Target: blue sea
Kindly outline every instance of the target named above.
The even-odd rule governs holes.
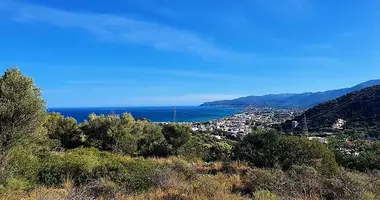
[[[121,107],[119,108],[49,108],[48,111],[51,112],[58,112],[65,116],[71,117],[75,118],[78,122],[82,122],[87,119],[89,114],[94,113],[98,115],[103,114],[121,114],[125,112],[131,113],[135,118],[145,118],[150,120],[154,122],[172,122],[174,114],[174,107]],[[242,111],[241,109],[235,108],[209,107],[191,106],[175,106],[177,122],[197,122],[213,120],[220,118],[227,117]]]

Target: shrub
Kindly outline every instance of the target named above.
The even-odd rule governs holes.
[[[95,178],[94,176],[95,168],[102,165],[101,160],[101,152],[95,149],[79,148],[62,153],[57,153],[48,157],[43,160],[43,165],[39,173],[39,182],[44,185],[49,186],[59,186],[63,183],[66,178],[72,178],[76,185],[84,184]]]
[[[292,136],[287,136],[274,132],[270,132],[266,133],[261,133],[251,134],[245,137],[242,142],[236,145],[233,152],[233,159],[245,161],[253,166],[269,168],[279,166],[283,169],[286,170],[290,169],[293,165],[307,165],[313,167],[324,174],[332,175],[337,171],[338,167],[333,153],[325,146],[316,141],[310,141],[304,138]]]
[[[258,169],[252,169],[247,172],[247,173],[245,177],[245,184],[248,191],[250,193],[262,190],[275,191],[279,191],[281,177],[276,177],[272,172],[268,170]]]
[[[122,188],[122,191],[133,192],[140,192],[149,189],[152,185],[152,177],[158,172],[159,166],[157,163],[152,160],[139,158],[132,159],[124,156],[98,151],[100,150],[94,149],[79,148],[51,156],[44,161],[44,165],[39,173],[40,183],[49,186],[58,186],[62,185],[66,178],[70,177],[76,186],[90,184],[88,183],[104,180],[111,181],[118,185]]]
[[[30,189],[32,185],[28,181],[24,179],[19,179],[11,178],[7,180],[7,182],[6,189],[10,191],[25,191]]]
[[[177,155],[178,153],[178,149],[189,141],[190,137],[190,131],[191,131],[190,127],[182,125],[171,124],[163,125],[162,132],[169,146],[170,155]]]
[[[375,196],[376,197],[373,193],[369,192],[365,192],[362,199],[365,200],[375,200]]]
[[[306,198],[306,197],[311,198],[311,197],[320,196],[322,191],[322,176],[317,170],[312,167],[304,166],[293,166],[291,170],[288,172],[289,180],[287,185],[290,190],[294,193],[302,195],[301,197]]]
[[[58,113],[51,113],[47,115],[47,119],[44,126],[45,126],[48,132],[48,137],[59,142],[59,147],[63,148],[68,149],[76,148],[82,145],[81,134],[82,134],[80,130],[76,120],[73,118],[68,117],[64,117]]]
[[[327,199],[361,199],[363,196],[366,188],[366,184],[368,181],[368,177],[362,174],[358,173],[349,172],[340,170],[335,177],[327,178],[323,180],[323,187],[322,196]]]
[[[280,199],[277,195],[270,192],[266,190],[261,190],[254,193],[254,200],[280,200]]]

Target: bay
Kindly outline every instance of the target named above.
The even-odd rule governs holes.
[[[145,118],[150,120],[154,122],[172,122],[174,119],[174,110],[175,110],[177,122],[197,122],[208,121],[230,116],[239,112],[242,110],[237,108],[219,107],[181,106],[174,107],[155,107],[114,107],[116,108],[109,107],[87,108],[49,108],[48,111],[51,112],[58,112],[67,117],[72,117],[78,121],[78,122],[82,122],[87,119],[89,114],[94,113],[98,115],[103,114],[115,114],[119,115],[126,112],[130,113],[136,118]]]

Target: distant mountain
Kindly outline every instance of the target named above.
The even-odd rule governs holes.
[[[296,131],[302,129],[302,123],[306,115],[307,124],[310,130],[326,129],[332,128],[332,126],[338,119],[342,119],[346,121],[344,128],[347,129],[363,130],[367,132],[376,132],[380,133],[380,85],[377,85],[363,89],[359,91],[353,92],[336,99],[320,104],[306,111],[303,115],[296,117],[293,121],[297,121],[301,124],[296,129]],[[291,127],[291,120],[284,124],[284,129],[289,130]]]
[[[265,106],[287,108],[295,108],[293,107],[307,108],[312,107],[326,101],[328,101],[358,90],[376,85],[380,85],[380,80],[372,80],[360,84],[350,88],[347,88],[322,92],[310,92],[298,94],[288,94],[290,93],[282,94],[273,94],[261,96],[249,96],[231,100],[226,100],[210,102],[206,102],[200,106],[236,106],[240,107],[249,106]]]

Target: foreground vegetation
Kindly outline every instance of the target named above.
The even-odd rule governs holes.
[[[209,134],[192,132],[189,127],[170,124],[155,124],[142,119],[136,120],[130,114],[101,116],[92,115],[83,123],[79,124],[72,118],[68,118],[56,113],[47,113],[39,90],[30,78],[26,77],[17,69],[9,69],[0,79],[0,141],[1,145],[0,164],[0,199],[219,199],[326,199],[380,199],[380,188],[379,157],[380,145],[375,142],[346,145],[346,141],[338,138],[326,146],[316,141],[272,131],[252,133],[241,140],[217,139]],[[352,149],[360,154],[343,154],[341,148]]]

